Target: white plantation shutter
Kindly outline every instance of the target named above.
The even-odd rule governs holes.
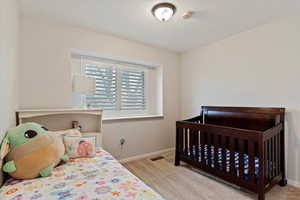
[[[145,72],[143,71],[139,71],[123,69],[120,69],[120,73],[121,85],[120,93],[121,102],[120,109],[123,110],[144,110],[146,109],[145,88]]]
[[[91,64],[86,64],[85,67],[85,72],[87,76],[94,77],[96,80],[96,93],[93,95],[87,95],[86,100],[87,105],[97,108],[98,107],[102,108],[105,110],[117,110],[117,70],[110,66]]]
[[[95,94],[91,95],[86,95],[86,104],[91,107],[96,108],[101,108],[105,110],[112,111],[121,111],[127,113],[135,113],[136,110],[139,114],[147,110],[146,102],[145,82],[146,68],[142,66],[130,67],[126,64],[120,63],[108,63],[104,61],[86,59],[81,61],[81,65],[84,72],[86,76],[96,78],[96,90]]]
[[[105,111],[105,117],[109,119],[145,116],[162,116],[163,112],[163,98],[163,66],[156,64],[152,64],[144,62],[135,62],[120,58],[104,57],[98,56],[95,54],[73,49],[72,52],[72,67],[73,83],[78,83],[83,92],[81,93],[73,89],[73,105],[78,106],[87,105],[87,107],[102,109]],[[84,84],[79,81],[75,81],[77,76],[82,77],[86,76],[93,77],[93,83],[96,84],[91,93],[85,91]],[[88,85],[92,88],[92,82]]]

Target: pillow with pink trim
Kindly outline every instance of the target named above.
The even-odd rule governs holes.
[[[96,141],[96,137],[94,136],[64,136],[64,141],[66,152],[70,158],[90,157],[94,157],[95,155]]]

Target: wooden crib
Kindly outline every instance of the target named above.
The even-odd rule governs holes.
[[[176,148],[175,165],[179,166],[181,160],[197,168],[224,180],[258,194],[258,200],[264,200],[266,192],[279,183],[282,187],[287,184],[285,173],[285,149],[284,132],[285,108],[266,108],[244,107],[218,107],[202,106],[201,115],[194,118],[182,121],[177,121],[176,126]]]

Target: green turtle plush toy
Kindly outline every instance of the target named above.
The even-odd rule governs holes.
[[[44,177],[50,175],[53,169],[61,160],[66,162],[69,158],[65,153],[65,148],[61,138],[55,134],[51,134],[40,125],[36,123],[26,123],[18,126],[9,130],[8,131],[1,148],[6,148],[9,149],[5,158],[6,162],[3,167],[3,171],[9,173],[13,177],[19,179],[31,179],[40,176]],[[5,147],[5,145],[10,147],[9,148]]]

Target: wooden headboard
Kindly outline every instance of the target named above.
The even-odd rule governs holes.
[[[278,108],[256,107],[229,107],[207,106],[202,106],[202,110],[201,113],[203,117],[204,123],[217,125],[224,126],[229,126],[237,128],[257,130],[262,131],[266,130],[271,127],[272,127],[276,124],[283,123],[284,126],[285,108]]]

